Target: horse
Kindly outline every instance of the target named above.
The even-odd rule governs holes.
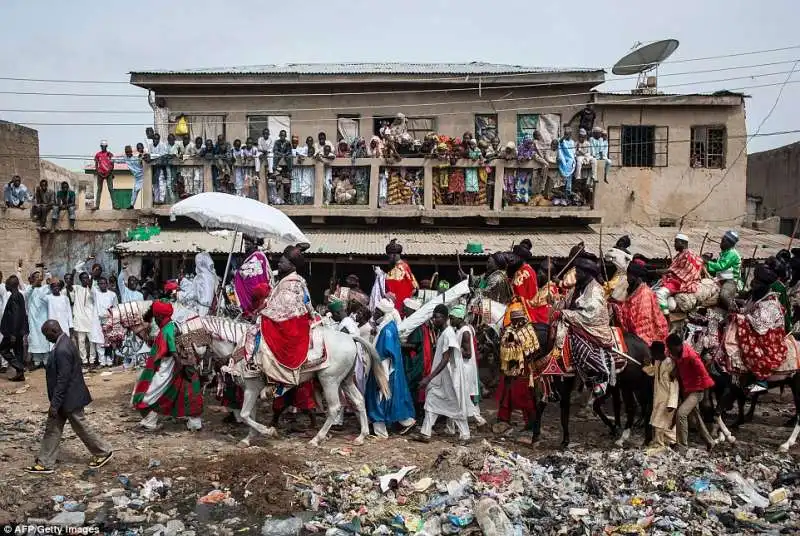
[[[327,418],[321,429],[309,443],[317,447],[324,440],[342,409],[339,396],[341,387],[359,414],[360,433],[354,441],[354,445],[362,445],[369,431],[363,396],[355,385],[353,376],[358,352],[357,344],[361,345],[370,358],[365,364],[365,368],[371,368],[383,396],[390,396],[388,379],[380,362],[380,357],[370,343],[360,337],[347,334],[325,326],[317,326],[322,337],[314,337],[323,343],[328,353],[326,366],[300,370],[296,375],[296,384],[315,379],[321,384],[327,407]],[[179,354],[201,356],[210,349],[213,355],[230,363],[235,351],[243,348],[247,337],[251,330],[256,329],[252,325],[223,318],[206,316],[193,318],[181,323],[176,323],[176,344]],[[266,385],[264,370],[269,368],[262,364],[265,359],[274,359],[266,344],[261,344],[258,354],[250,361],[242,359],[222,369],[231,373],[244,390],[244,398],[240,417],[251,428],[247,437],[240,442],[241,446],[248,446],[256,433],[269,437],[275,435],[274,428],[262,425],[254,419],[256,402]],[[125,303],[109,309],[109,315],[103,329],[107,341],[113,343],[123,338],[128,328],[143,338],[143,332],[150,329],[143,316],[151,309],[152,301],[138,301]]]
[[[637,399],[641,408],[645,423],[645,441],[650,442],[652,435],[652,430],[649,424],[649,418],[652,408],[652,378],[643,372],[643,365],[650,360],[650,351],[645,342],[633,333],[624,333],[624,338],[628,351],[625,364],[617,373],[615,386],[609,389],[605,395],[594,400],[592,409],[615,437],[620,426],[620,395],[625,405],[626,413],[626,423],[615,445],[622,446],[629,439],[636,415]],[[494,336],[501,330],[506,305],[489,300],[475,299],[471,306],[471,321],[483,326],[483,330],[491,330],[481,340],[486,344],[500,339]],[[562,374],[549,375],[554,391],[558,394],[561,413],[562,439],[561,446],[567,448],[570,442],[569,423],[571,404],[571,394],[575,387],[575,373],[570,370]],[[534,324],[539,344],[539,350],[532,360],[545,359],[552,349],[554,341],[547,324]],[[532,438],[534,442],[540,440],[541,419],[547,403],[543,401],[536,404]],[[613,422],[605,415],[602,406],[610,396],[614,396],[614,406],[615,418]]]

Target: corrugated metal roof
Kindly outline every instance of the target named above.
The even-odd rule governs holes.
[[[394,237],[403,245],[405,256],[454,256],[456,252],[463,255],[467,242],[480,242],[486,253],[508,250],[514,244],[528,237],[532,243],[535,257],[563,258],[568,256],[570,248],[583,240],[589,251],[598,252],[600,243],[599,226],[594,225],[582,232],[485,230],[452,229],[448,230],[401,230],[387,231],[365,230],[305,230],[312,246],[306,253],[310,256],[380,256],[385,254],[385,245]],[[201,231],[165,231],[148,241],[119,243],[113,251],[124,254],[188,253],[200,251],[226,253],[230,250],[232,234],[223,230],[212,233]],[[603,228],[603,247],[608,250],[621,236],[630,235],[633,253],[639,253],[651,259],[667,259],[677,228],[646,227]],[[756,250],[756,259],[763,259],[775,254],[787,245],[789,237],[741,228],[738,250],[748,260]],[[707,252],[717,252],[719,239],[727,228],[693,228],[680,231],[688,236],[692,248],[698,252],[706,232],[709,236],[703,249]],[[264,247],[269,251],[281,251],[286,244],[268,241]]]
[[[466,63],[385,63],[291,63],[175,70],[154,70],[134,71],[129,74],[175,74],[192,75],[249,74],[292,75],[336,75],[340,74],[351,75],[388,74],[407,75],[411,74],[424,75],[438,74],[459,75],[498,75],[502,74],[592,72],[602,72],[602,69],[581,67],[573,68],[558,68],[525,66],[479,62]]]

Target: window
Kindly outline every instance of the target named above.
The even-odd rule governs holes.
[[[525,136],[533,137],[533,133],[537,128],[539,120],[538,114],[517,114],[517,145],[519,146],[522,142]]]
[[[725,154],[726,128],[723,126],[699,126],[691,128],[690,165],[694,168],[698,168],[721,169],[725,167]]]
[[[664,167],[668,165],[668,126],[624,125],[622,126],[612,126],[608,128],[609,152],[613,161],[620,162],[623,167]]]
[[[779,232],[784,235],[791,236],[794,232],[796,227],[797,219],[793,218],[780,218],[779,227]]]
[[[197,137],[201,137],[205,140],[209,139],[216,141],[218,134],[225,134],[225,115],[185,115],[189,125],[190,136],[193,141]]]
[[[407,119],[407,130],[413,139],[418,139],[422,140],[426,135],[432,132],[436,132],[436,117],[412,117]]]
[[[247,137],[251,137],[256,142],[262,135],[263,128],[269,128],[272,139],[277,139],[280,130],[286,130],[288,138],[291,134],[290,127],[290,116],[282,115],[255,115],[251,116],[247,116],[248,126]]]
[[[495,138],[499,139],[498,130],[498,120],[496,114],[475,114],[475,137],[478,141],[483,140],[490,141]]]
[[[360,136],[360,130],[359,115],[345,114],[341,114],[337,116],[337,142],[345,141],[351,143]]]

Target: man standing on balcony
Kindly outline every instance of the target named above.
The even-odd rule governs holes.
[[[96,153],[94,158],[96,181],[94,210],[99,209],[102,195],[103,181],[106,181],[112,202],[112,208],[117,208],[113,206],[113,173],[114,167],[113,158],[113,154],[107,150],[108,143],[105,139],[100,141],[100,151]]]
[[[572,131],[570,127],[565,127],[563,135],[558,144],[557,160],[559,173],[565,182],[565,194],[568,198],[572,192],[572,180],[576,165],[575,157],[576,153],[575,143],[572,138]]]
[[[257,144],[259,155],[256,161],[256,167],[260,176],[261,171],[261,165],[262,159],[265,159],[267,164],[267,172],[270,176],[273,171],[273,159],[274,139],[270,137],[270,132],[268,128],[264,128],[262,132],[262,136],[258,137]]]
[[[609,146],[608,141],[602,128],[598,127],[594,127],[592,130],[592,136],[590,140],[591,154],[597,163],[604,162],[604,182],[608,184],[608,180],[607,176],[612,163],[609,157]]]
[[[144,154],[144,146],[141,142],[136,144],[137,153],[134,155],[131,145],[126,145],[124,149],[125,155],[116,161],[126,164],[134,178],[134,182],[131,195],[131,200],[128,209],[133,210],[139,194],[143,186],[143,165],[142,161]]]
[[[576,165],[575,178],[579,180],[581,179],[581,175],[583,167],[590,167],[590,184],[593,187],[596,180],[596,161],[592,156],[592,152],[591,145],[588,139],[586,130],[580,128],[578,136],[578,141],[576,147]]]
[[[395,298],[395,307],[399,312],[403,313],[403,304],[406,299],[412,297],[413,293],[419,287],[410,267],[406,261],[402,260],[401,256],[403,249],[402,245],[397,243],[396,239],[392,239],[385,249],[388,257],[390,269],[386,277],[386,292],[394,294]]]
[[[152,90],[148,92],[148,101],[154,113],[154,123],[155,131],[159,134],[161,138],[166,138],[169,133],[169,110],[165,98],[161,97],[156,97]]]

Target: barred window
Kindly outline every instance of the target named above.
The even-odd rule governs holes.
[[[691,129],[690,163],[691,167],[696,168],[723,169],[725,165],[726,127],[722,126],[696,126]]]
[[[669,131],[667,126],[637,125],[623,125],[608,127],[609,147],[609,153],[613,161],[619,162],[622,167],[668,167],[668,159]]]
[[[475,114],[475,139],[490,141],[496,138],[499,139],[498,130],[498,119],[496,114]]]

